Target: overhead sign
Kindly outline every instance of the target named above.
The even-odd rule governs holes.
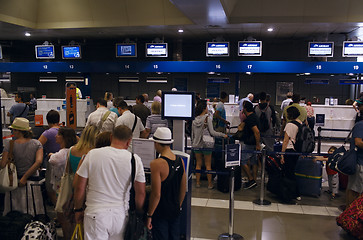
[[[81,59],[81,47],[79,46],[62,46],[62,58],[65,59]]]
[[[305,79],[305,84],[329,84],[329,79]]]
[[[262,54],[262,41],[239,41],[238,44],[238,56],[261,56]]]
[[[310,57],[333,57],[334,49],[334,43],[332,42],[309,42],[308,55]]]
[[[240,166],[241,154],[240,148],[240,144],[228,144],[226,145],[225,162],[225,167],[227,167]]]
[[[356,57],[363,56],[363,42],[355,41],[344,41],[343,44],[343,57]]]
[[[350,85],[359,84],[363,84],[363,80],[346,79],[345,79],[341,80],[339,80],[339,84],[344,85]]]
[[[116,57],[137,57],[137,47],[136,43],[120,43],[116,44]]]
[[[35,46],[35,50],[36,58],[39,59],[53,59],[55,58],[54,45],[37,45]]]
[[[229,56],[229,42],[207,42],[206,45],[206,56],[209,57],[222,57]]]
[[[168,44],[166,43],[147,43],[146,46],[146,57],[168,57]]]

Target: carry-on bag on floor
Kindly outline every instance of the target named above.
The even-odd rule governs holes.
[[[321,193],[322,183],[322,164],[320,161],[314,162],[312,157],[308,157],[300,156],[297,162],[295,170],[295,175],[298,186],[299,191],[301,195],[319,197]]]
[[[284,166],[280,164],[280,159],[275,156],[266,156],[266,169],[268,173],[268,177],[267,190],[272,193],[276,195],[283,203],[289,203],[296,198],[296,182],[286,177],[285,174]]]
[[[56,240],[56,230],[54,221],[51,221],[47,213],[45,202],[43,200],[44,214],[37,214],[36,209],[36,207],[34,199],[34,187],[36,186],[41,188],[43,184],[31,184],[31,191],[33,202],[34,212],[35,216],[33,220],[25,226],[25,230],[23,235],[22,240],[39,239],[50,240]]]
[[[222,172],[226,174],[218,174],[217,177],[217,189],[222,192],[225,193],[229,192],[229,177],[230,179],[229,169],[225,168],[225,155],[224,151],[226,143],[227,144],[234,144],[235,140],[229,137],[226,141],[224,138],[216,138],[214,151],[213,155],[217,173],[218,172]],[[242,181],[241,174],[241,167],[240,166],[236,167],[235,166],[234,179],[234,190],[236,191],[240,189],[242,184],[241,181]]]
[[[336,218],[337,224],[341,227],[347,232],[358,239],[363,240],[363,194],[354,201],[352,203],[347,209]]]
[[[10,211],[10,212],[5,215],[7,216],[0,216],[0,239],[13,240],[19,240],[22,238],[25,226],[33,219],[33,216],[29,214],[22,213],[17,211]]]

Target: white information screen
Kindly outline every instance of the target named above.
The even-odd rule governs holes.
[[[167,117],[181,117],[181,118],[185,117],[187,118],[192,117],[193,112],[192,101],[192,95],[188,94],[165,94],[164,103],[164,116]]]

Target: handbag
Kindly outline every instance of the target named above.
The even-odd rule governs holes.
[[[357,159],[356,146],[355,148],[351,148],[347,151],[344,146],[348,140],[354,128],[350,131],[350,132],[345,140],[343,145],[335,150],[333,153],[328,159],[327,165],[333,170],[341,173],[347,175],[351,175],[355,174],[357,166]]]
[[[14,140],[10,140],[10,144],[8,156],[8,162],[4,168],[0,170],[0,193],[3,193],[8,192],[14,190],[18,187],[18,181],[16,167],[14,163],[14,157],[13,152],[14,144]]]
[[[66,168],[61,179],[60,191],[57,200],[55,208],[55,211],[63,213],[63,206],[68,202],[69,202],[72,197],[73,193],[73,189],[72,184],[73,184],[74,174],[72,171],[70,161],[70,153],[72,148],[70,148],[67,155],[67,159]]]
[[[204,126],[207,125],[208,125],[208,115],[205,119],[205,123],[203,128],[203,133],[202,137],[203,143],[203,148],[214,148],[215,141],[214,137],[210,135],[210,133],[208,129],[208,127]]]
[[[131,164],[132,168],[131,175],[131,183],[132,185],[130,191],[129,209],[128,212],[128,220],[126,225],[124,239],[131,240],[137,240],[141,238],[144,234],[144,227],[143,214],[139,212],[136,210],[135,199],[134,181],[135,177],[136,168],[134,155],[132,153]]]
[[[76,226],[72,235],[71,240],[83,240],[82,229],[81,224],[79,223],[77,224],[76,225]]]

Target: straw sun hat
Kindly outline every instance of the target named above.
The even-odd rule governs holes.
[[[155,142],[163,144],[170,144],[174,142],[174,141],[171,136],[171,132],[169,128],[163,127],[158,127],[156,131],[153,136],[153,138],[154,142]]]
[[[16,129],[14,130],[26,131],[30,131],[31,129],[31,127],[29,127],[29,120],[25,118],[20,117],[16,117],[18,118],[15,118],[12,124],[9,128]]]

